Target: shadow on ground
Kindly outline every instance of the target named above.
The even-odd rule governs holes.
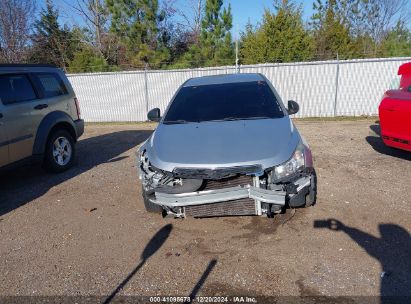
[[[129,156],[119,156],[123,153],[136,146],[148,138],[152,131],[125,130],[97,136],[80,140],[77,144],[77,159],[73,168],[61,174],[49,174],[45,172],[39,167],[29,166],[5,173],[0,176],[0,216],[5,214],[43,195],[51,188],[61,183],[79,175],[103,163],[114,162],[121,161]]]
[[[409,152],[398,149],[393,148],[385,145],[380,136],[380,126],[377,124],[375,124],[370,126],[370,128],[376,135],[366,137],[366,140],[370,145],[373,149],[379,153],[394,157],[399,158],[406,160],[411,160],[411,153]]]
[[[329,219],[327,220],[318,220],[314,222],[314,228],[327,228],[334,231],[339,231],[345,233],[371,256],[379,261],[382,269],[380,287],[381,303],[399,303],[407,300],[411,300],[411,241],[411,237],[407,230],[400,226],[393,224],[379,224],[380,237],[376,237],[353,227],[350,227],[335,219]]]
[[[169,237],[171,232],[173,228],[173,224],[167,224],[162,228],[154,235],[146,246],[141,255],[139,264],[130,272],[127,276],[112,292],[105,300],[103,304],[111,303],[118,293],[122,291],[123,289],[129,282],[157,251],[159,250]],[[206,269],[202,275],[194,286],[189,296],[191,303],[195,299],[210,274],[218,262],[214,259],[209,262],[209,263]]]
[[[154,235],[146,246],[141,255],[140,262],[129,274],[112,292],[106,299],[103,303],[105,304],[110,303],[113,299],[127,284],[140,269],[141,269],[151,256],[152,256],[158,251],[168,238],[173,228],[172,224],[167,224],[162,228]]]

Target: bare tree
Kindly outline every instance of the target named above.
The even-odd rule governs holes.
[[[374,0],[370,2],[372,2],[375,8],[370,12],[375,12],[368,18],[370,21],[370,28],[373,29],[374,35],[377,41],[383,37],[389,28],[393,26],[394,19],[395,20],[401,19],[405,16],[403,15],[408,9],[409,4],[407,0]]]
[[[108,15],[108,12],[103,0],[75,0],[71,1],[64,1],[66,5],[73,9],[85,22],[89,30],[93,35],[95,47],[101,52],[102,52],[103,41],[107,40],[104,36],[107,31],[106,27]]]
[[[198,43],[201,31],[201,22],[203,15],[203,6],[204,0],[187,0],[183,2],[185,3],[184,8],[177,9],[178,14],[182,17],[183,21],[179,25],[185,27],[186,31],[191,32],[195,43]]]
[[[34,16],[35,10],[35,5],[33,0],[0,0],[0,60],[9,63],[17,63],[22,62],[25,60],[27,53],[27,47],[30,37],[30,31]]]
[[[409,6],[409,0],[361,0],[359,3],[359,10],[363,15],[358,17],[363,23],[363,27],[366,33],[370,35],[375,43],[374,48],[374,52],[376,52],[377,46],[385,37],[389,31],[397,22],[406,18],[410,11]]]
[[[116,65],[124,62],[125,51],[119,37],[109,31],[109,12],[106,5],[105,0],[63,0],[66,6],[68,7],[83,19],[88,31],[91,35],[90,39],[86,39],[83,43],[88,43],[91,47],[103,57],[108,64]]]

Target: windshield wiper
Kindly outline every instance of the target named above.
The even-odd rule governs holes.
[[[250,120],[265,119],[269,119],[272,117],[264,116],[258,117],[228,117],[220,119],[210,120],[207,121],[231,121],[246,120]]]
[[[226,121],[233,121],[240,120],[243,118],[233,117],[228,117],[219,119],[204,120],[200,122],[211,122]]]
[[[235,117],[226,117],[222,119],[218,119],[217,121],[230,121],[241,120],[241,118]]]
[[[257,116],[253,117],[241,118],[243,120],[250,120],[265,119],[270,119],[273,117],[265,116]]]
[[[163,121],[163,124],[183,124],[190,123],[190,121],[182,120],[170,120],[168,121]]]
[[[163,121],[163,124],[182,124],[193,123],[210,122],[229,121],[248,120],[267,119],[271,119],[271,117],[265,116],[258,116],[254,117],[227,117],[219,119],[205,120],[196,121],[178,120],[173,120]]]

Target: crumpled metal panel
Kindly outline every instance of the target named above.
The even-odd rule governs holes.
[[[253,185],[253,177],[249,175],[238,175],[238,176],[226,178],[218,180],[206,180],[205,183],[204,188],[200,190],[202,191],[209,190],[221,189],[229,187],[250,185]]]

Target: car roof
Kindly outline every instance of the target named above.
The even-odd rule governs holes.
[[[198,77],[189,79],[184,85],[184,87],[198,86],[207,85],[220,84],[233,83],[248,82],[261,81],[265,81],[265,78],[261,74],[257,73],[244,73],[242,74],[228,74],[208,76]]]
[[[31,72],[52,71],[59,70],[61,69],[57,67],[52,65],[44,64],[0,64],[0,73],[21,72]]]
[[[0,67],[45,67],[56,68],[56,66],[55,65],[47,64],[0,64]]]

